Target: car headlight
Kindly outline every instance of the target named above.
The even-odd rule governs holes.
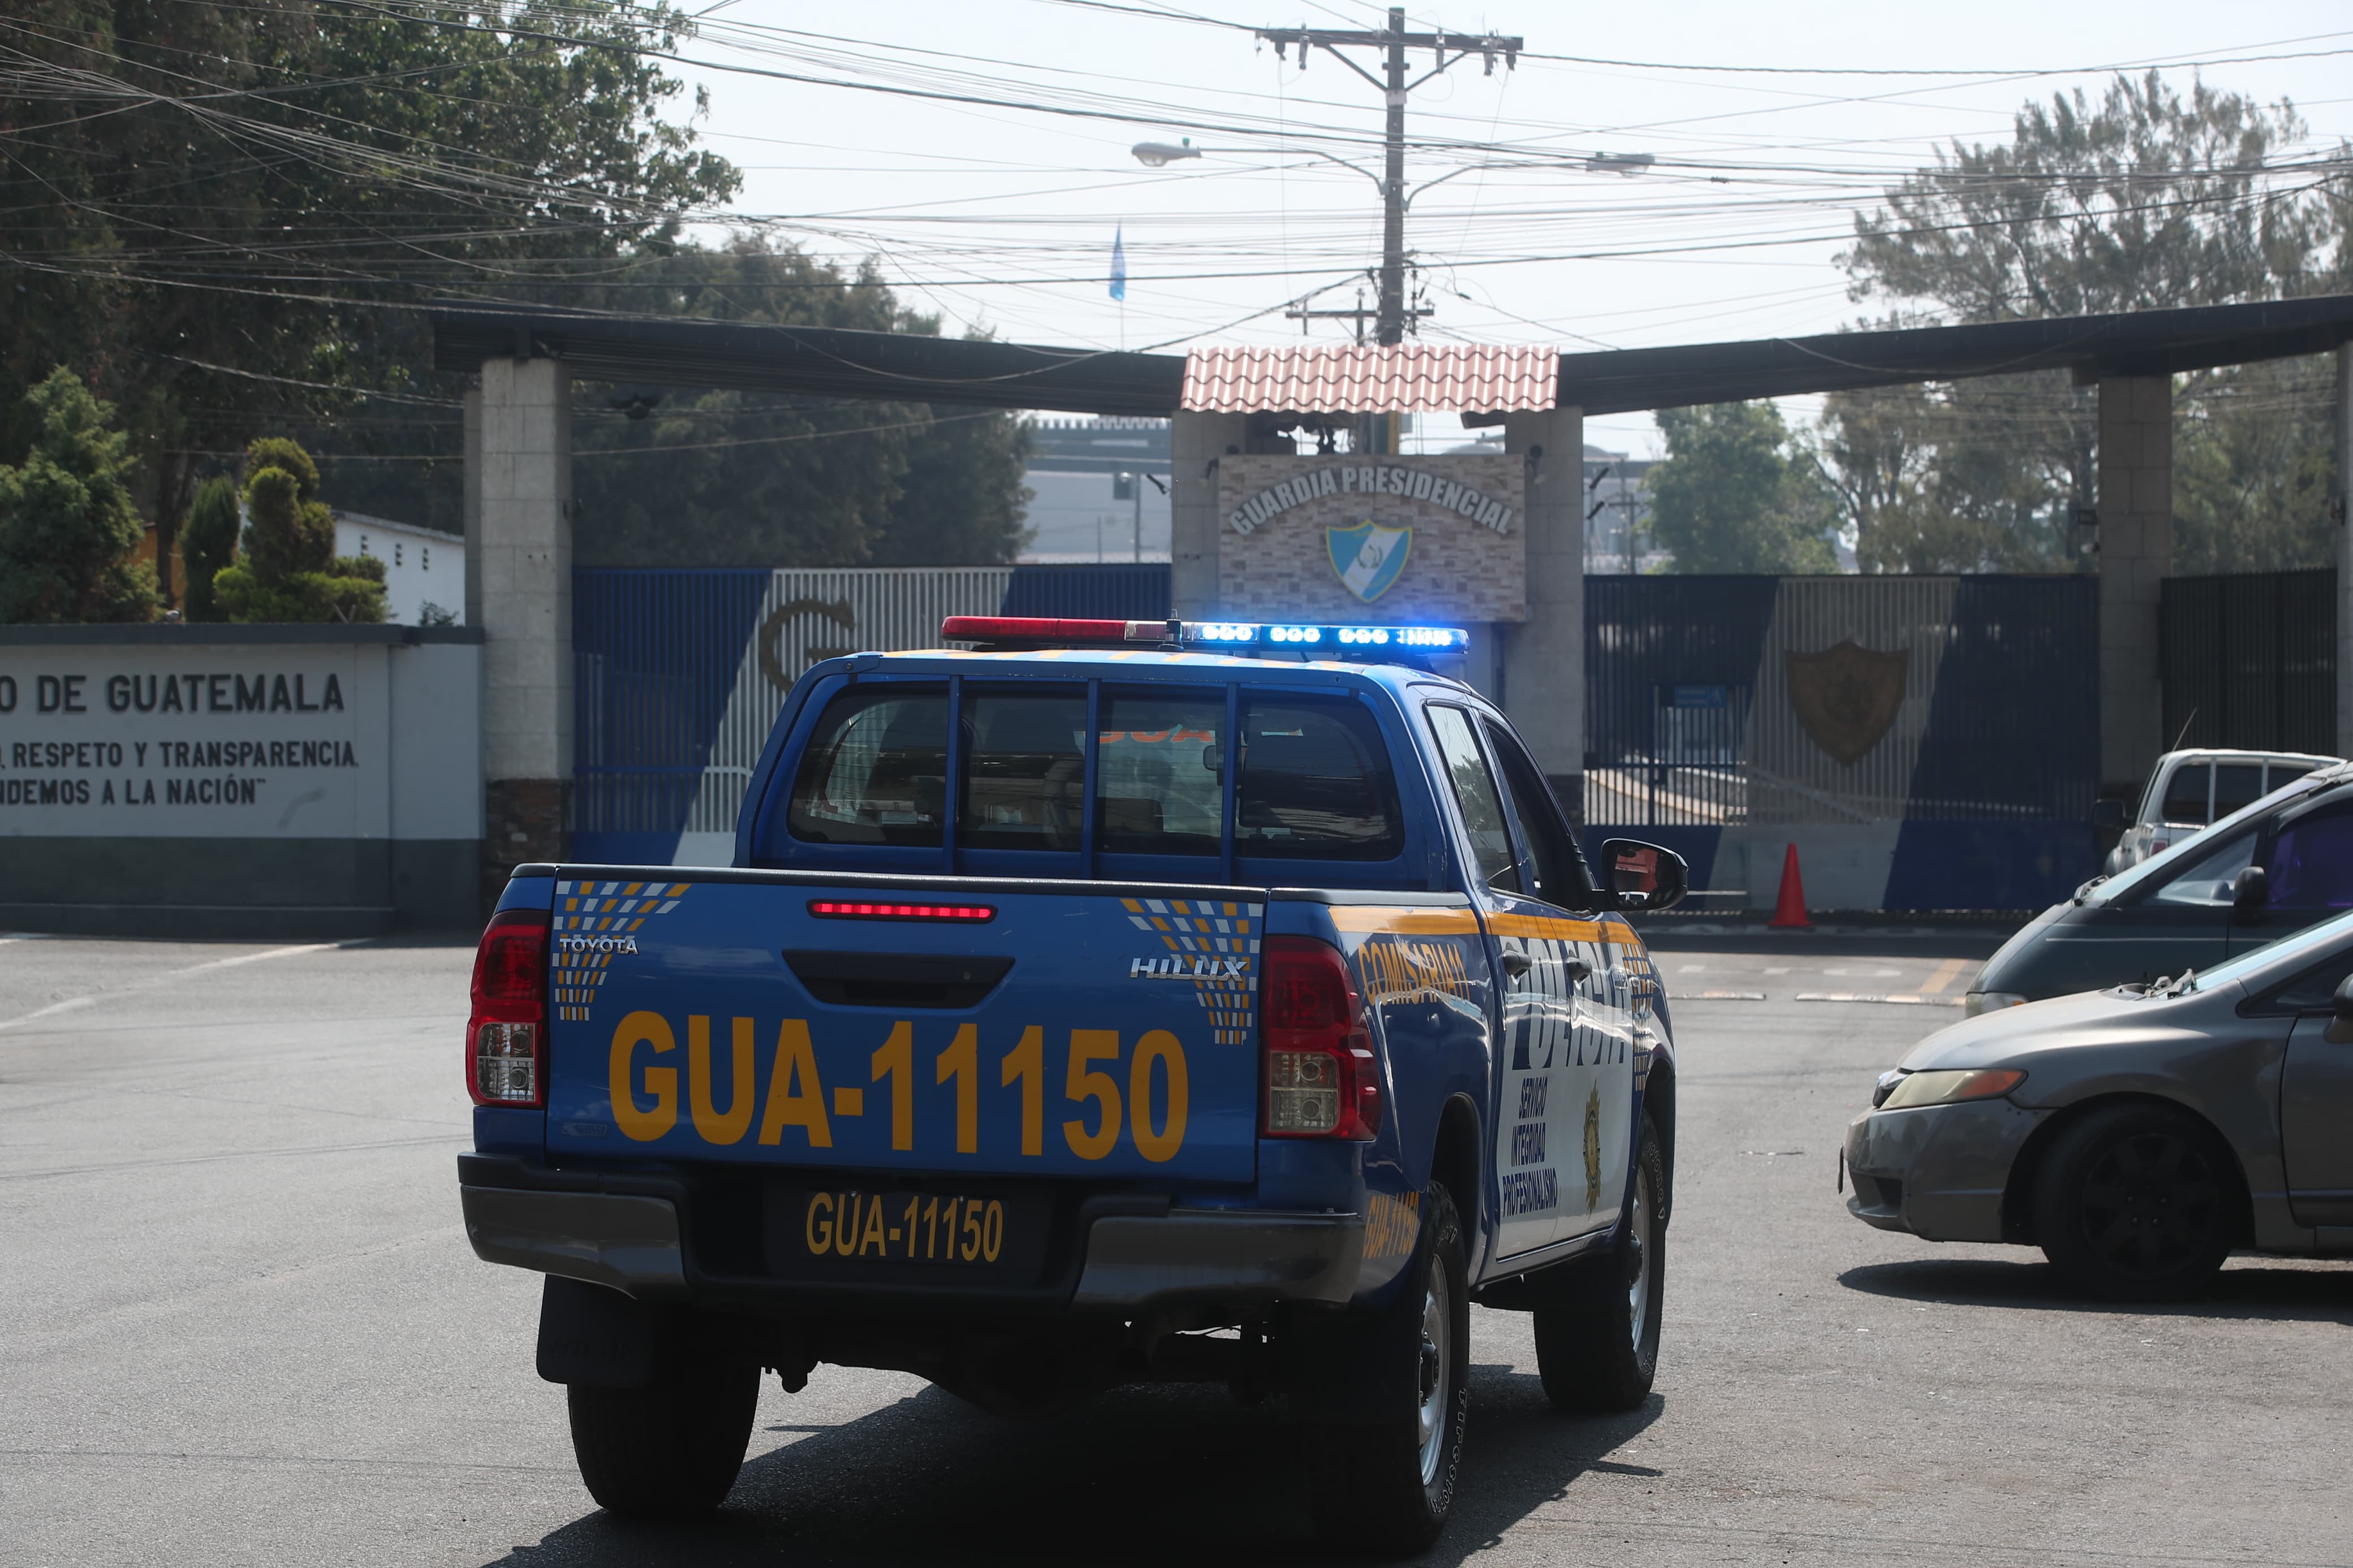
[[[1967,994],[1965,1000],[1965,1016],[1973,1017],[1989,1012],[2023,1005],[2031,999],[2020,994],[1981,991],[1973,991]]]
[[[1926,1107],[2001,1097],[2012,1091],[2027,1075],[2019,1069],[1988,1068],[1978,1069],[1917,1071],[1902,1075],[1880,1095],[1873,1095],[1879,1110],[1891,1110]]]

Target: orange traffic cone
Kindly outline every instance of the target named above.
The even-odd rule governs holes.
[[[1811,929],[1811,923],[1808,918],[1797,849],[1793,841],[1786,847],[1785,859],[1776,910],[1768,924],[1771,929]]]

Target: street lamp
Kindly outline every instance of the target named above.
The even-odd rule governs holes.
[[[1137,143],[1131,150],[1134,156],[1147,167],[1160,168],[1178,160],[1201,157],[1201,150],[1193,147],[1187,139],[1178,144],[1149,141]]]
[[[1583,163],[1587,173],[1615,173],[1628,176],[1639,174],[1657,163],[1656,155],[1647,153],[1612,153],[1605,152],[1588,157]]]

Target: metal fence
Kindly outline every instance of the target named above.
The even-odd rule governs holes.
[[[1147,565],[807,569],[586,569],[575,574],[574,619],[576,693],[575,836],[581,853],[624,858],[669,854],[677,836],[732,833],[744,792],[785,694],[809,665],[844,653],[935,647],[947,616],[997,614],[1144,619],[1162,617],[1169,608],[1169,566]]]
[[[2161,584],[2160,625],[2164,741],[2168,746],[2216,746],[2336,754],[2337,574],[2332,568],[2238,575],[2168,578]]]
[[[1750,823],[1856,825],[1920,819],[2087,819],[2097,782],[2096,583],[2088,577],[1756,577],[1693,575],[1588,578],[1586,817],[1594,823],[1720,827]]]
[[[1004,597],[1002,615],[1081,618],[1158,619],[1168,615],[1172,600],[1170,565],[1162,563],[1016,566]]]

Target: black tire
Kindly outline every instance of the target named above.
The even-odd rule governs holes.
[[[1324,1427],[1310,1442],[1314,1510],[1321,1537],[1340,1550],[1386,1557],[1415,1555],[1433,1544],[1442,1531],[1455,1500],[1468,1410],[1469,1310],[1466,1243],[1456,1208],[1444,1186],[1433,1183],[1425,1199],[1422,1235],[1414,1262],[1395,1303],[1365,1326],[1356,1352],[1360,1379],[1377,1413],[1370,1421]]]
[[[2094,1295],[2120,1301],[2171,1301],[2197,1293],[2211,1281],[2232,1247],[2238,1229],[2240,1177],[2228,1150],[2205,1124],[2185,1112],[2158,1104],[2134,1102],[2095,1110],[2062,1132],[2045,1157],[2034,1191],[2035,1232],[2045,1255],[2073,1286]]]
[[[646,1389],[615,1389],[567,1385],[567,1399],[575,1459],[583,1482],[599,1505],[617,1515],[674,1516],[709,1511],[720,1506],[735,1481],[747,1445],[758,1397],[759,1367],[744,1363],[704,1364],[664,1374]]]
[[[1638,1407],[1649,1397],[1657,1372],[1664,1289],[1666,1174],[1663,1150],[1649,1116],[1644,1115],[1620,1245],[1609,1253],[1538,1275],[1534,1333],[1543,1388],[1556,1409],[1588,1414],[1625,1412]]]

